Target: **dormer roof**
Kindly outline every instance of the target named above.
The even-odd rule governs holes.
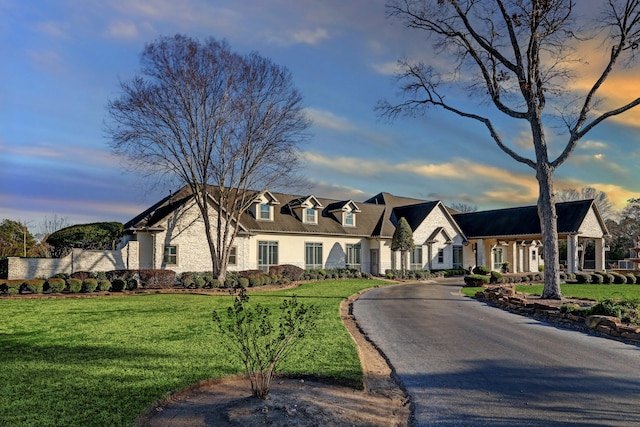
[[[351,200],[335,202],[327,206],[327,211],[332,213],[339,212],[347,212],[360,213],[361,211],[357,204]]]
[[[287,204],[292,208],[305,208],[322,209],[323,207],[322,203],[313,195],[308,195],[310,196],[301,197],[292,200]]]

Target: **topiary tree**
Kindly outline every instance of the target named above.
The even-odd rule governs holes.
[[[392,238],[391,249],[393,251],[400,251],[401,255],[401,270],[403,277],[405,274],[406,252],[414,249],[415,245],[411,228],[405,218],[401,217],[398,221]]]

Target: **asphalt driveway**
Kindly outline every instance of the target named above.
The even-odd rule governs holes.
[[[556,327],[492,307],[459,294],[460,280],[445,279],[436,283],[419,283],[377,288],[366,293],[355,302],[353,312],[362,329],[387,357],[412,400],[414,425],[423,426],[627,426],[640,425],[640,347]]]

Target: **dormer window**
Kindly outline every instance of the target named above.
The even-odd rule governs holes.
[[[308,224],[317,224],[317,212],[315,209],[311,208],[305,208],[304,211],[304,222]]]
[[[344,226],[355,226],[355,216],[353,212],[351,211],[347,212],[344,212],[344,215],[343,220]]]
[[[262,221],[274,221],[274,205],[278,205],[280,203],[270,192],[266,190],[256,195],[252,202],[251,212],[257,220]]]
[[[261,203],[260,205],[259,203],[258,218],[259,220],[263,220],[268,221],[273,219],[272,211],[272,207],[270,204],[266,203]]]

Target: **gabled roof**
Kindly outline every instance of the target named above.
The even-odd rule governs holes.
[[[167,216],[176,209],[186,204],[191,199],[192,195],[191,191],[187,185],[174,194],[171,194],[153,205],[123,225],[124,231],[154,227]]]
[[[327,211],[330,212],[348,212],[348,211],[356,213],[361,212],[360,208],[351,199],[346,201],[341,201],[332,203],[327,206]]]
[[[527,206],[468,213],[456,214],[452,216],[468,238],[477,238],[517,236],[533,236],[541,234],[541,229],[537,206]],[[578,232],[587,214],[591,209],[595,209],[600,224],[605,234],[607,234],[607,230],[593,199],[556,203],[556,209],[558,220],[558,234],[570,234]]]
[[[301,207],[302,208],[323,208],[323,206],[314,195],[310,195],[305,197],[300,197],[289,202],[288,205],[293,208]]]

